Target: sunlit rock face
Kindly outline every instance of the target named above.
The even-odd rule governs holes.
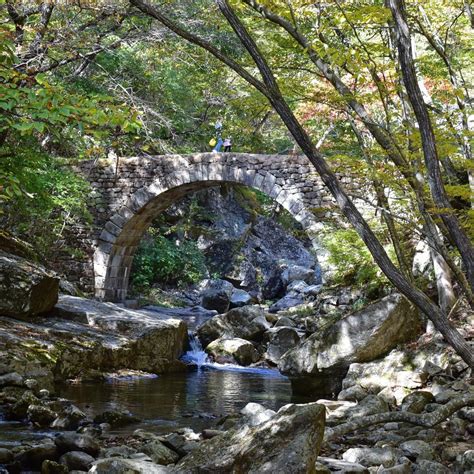
[[[238,472],[253,473],[304,473],[313,472],[316,459],[319,452],[324,431],[325,417],[325,407],[316,403],[300,405],[285,405],[270,420],[253,427],[245,425],[237,429],[232,429],[203,443],[191,453],[183,458],[172,471],[182,473],[207,472],[234,473]]]
[[[368,306],[362,310],[353,313],[338,321],[330,327],[315,333],[302,344],[294,349],[287,352],[280,361],[279,367],[282,372],[293,378],[294,388],[299,391],[310,392],[321,389],[326,390],[325,394],[337,393],[341,388],[342,379],[351,363],[372,361],[385,354],[399,344],[416,338],[423,330],[422,319],[406,299],[399,294],[392,294]]]
[[[271,327],[265,317],[265,313],[262,308],[255,306],[246,306],[233,309],[222,315],[215,316],[204,323],[197,329],[197,333],[201,341],[206,345],[215,340],[222,337],[231,338],[240,338],[253,341],[257,341],[261,340],[265,331]]]
[[[33,263],[23,258],[5,252],[0,249],[0,315],[24,319],[44,313],[52,309],[58,298],[59,278],[53,273],[48,271],[41,266]]]
[[[237,338],[219,338],[212,342],[206,347],[206,351],[211,355],[216,362],[221,363],[227,363],[225,362],[235,363],[246,366],[258,361],[259,357],[259,354],[252,343],[243,339]]]
[[[124,369],[130,369],[156,373],[162,373],[177,370],[185,370],[185,365],[178,360],[186,346],[188,337],[186,324],[180,320],[169,318],[164,320],[162,315],[154,312],[127,310],[111,303],[104,303],[71,296],[61,296],[54,313],[47,316],[28,323],[0,316],[0,373],[17,372],[26,378],[45,379],[92,378],[100,376],[104,372],[109,372]],[[28,344],[23,344],[26,334],[28,334]],[[47,357],[44,355],[47,346]]]

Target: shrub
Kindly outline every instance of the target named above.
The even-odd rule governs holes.
[[[170,284],[174,284],[180,286],[195,283],[201,279],[205,273],[205,268],[204,257],[202,253],[194,242],[185,241],[179,245],[173,241],[161,235],[158,235],[147,241],[143,241],[135,256],[132,271],[132,284],[136,289],[150,287],[153,283]]]
[[[375,298],[383,295],[388,288],[389,284],[388,280],[374,261],[370,253],[356,232],[352,229],[337,229],[325,235],[323,239],[324,245],[330,254],[328,261],[334,268],[333,282],[337,284],[341,284],[349,286],[355,286],[362,289],[367,297],[371,298]],[[387,248],[389,255],[393,253],[391,246]]]

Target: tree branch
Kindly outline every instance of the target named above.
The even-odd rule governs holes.
[[[362,417],[334,427],[326,427],[324,438],[324,442],[329,442],[346,434],[362,428],[366,428],[378,424],[392,422],[404,422],[424,427],[431,428],[437,425],[462,408],[467,406],[471,407],[474,406],[474,395],[469,394],[452,400],[442,407],[430,413],[421,414],[417,414],[405,411],[389,412]]]
[[[268,98],[269,98],[269,94],[264,84],[252,75],[244,68],[239,64],[224,54],[218,49],[208,42],[184,29],[171,20],[154,7],[141,0],[130,0],[130,3],[135,6],[144,13],[156,19],[165,26],[179,36],[188,41],[201,47],[209,52],[233,70]]]

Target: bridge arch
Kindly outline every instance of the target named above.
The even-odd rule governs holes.
[[[119,201],[108,205],[112,211],[100,227],[93,258],[94,289],[96,297],[109,301],[120,301],[126,298],[131,267],[134,254],[145,231],[158,214],[190,192],[227,183],[244,185],[261,191],[273,199],[289,212],[300,223],[311,239],[320,264],[324,272],[324,251],[321,247],[317,238],[321,225],[315,217],[313,208],[327,205],[330,199],[325,197],[318,177],[312,173],[304,157],[287,157],[286,163],[280,155],[270,157],[261,155],[204,153],[195,155],[177,155],[152,158],[157,166],[150,166],[145,159],[142,163],[147,171],[143,174],[141,166],[132,167],[136,172],[124,171],[122,162],[122,169],[128,180],[139,181],[142,186],[131,193],[123,195]],[[114,192],[109,189],[109,194]],[[154,170],[150,175],[150,169]]]

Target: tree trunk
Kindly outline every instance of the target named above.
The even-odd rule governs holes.
[[[435,137],[431,121],[417,79],[413,58],[410,32],[406,19],[405,6],[403,0],[387,0],[393,18],[402,76],[410,103],[418,123],[426,166],[428,174],[428,181],[433,199],[442,220],[446,227],[449,234],[459,251],[466,270],[471,287],[474,287],[474,249],[469,238],[460,225],[447,197],[442,179]]]
[[[438,299],[441,310],[447,315],[454,304],[456,299],[452,283],[452,274],[448,265],[441,255],[432,248],[430,251],[438,293]]]

